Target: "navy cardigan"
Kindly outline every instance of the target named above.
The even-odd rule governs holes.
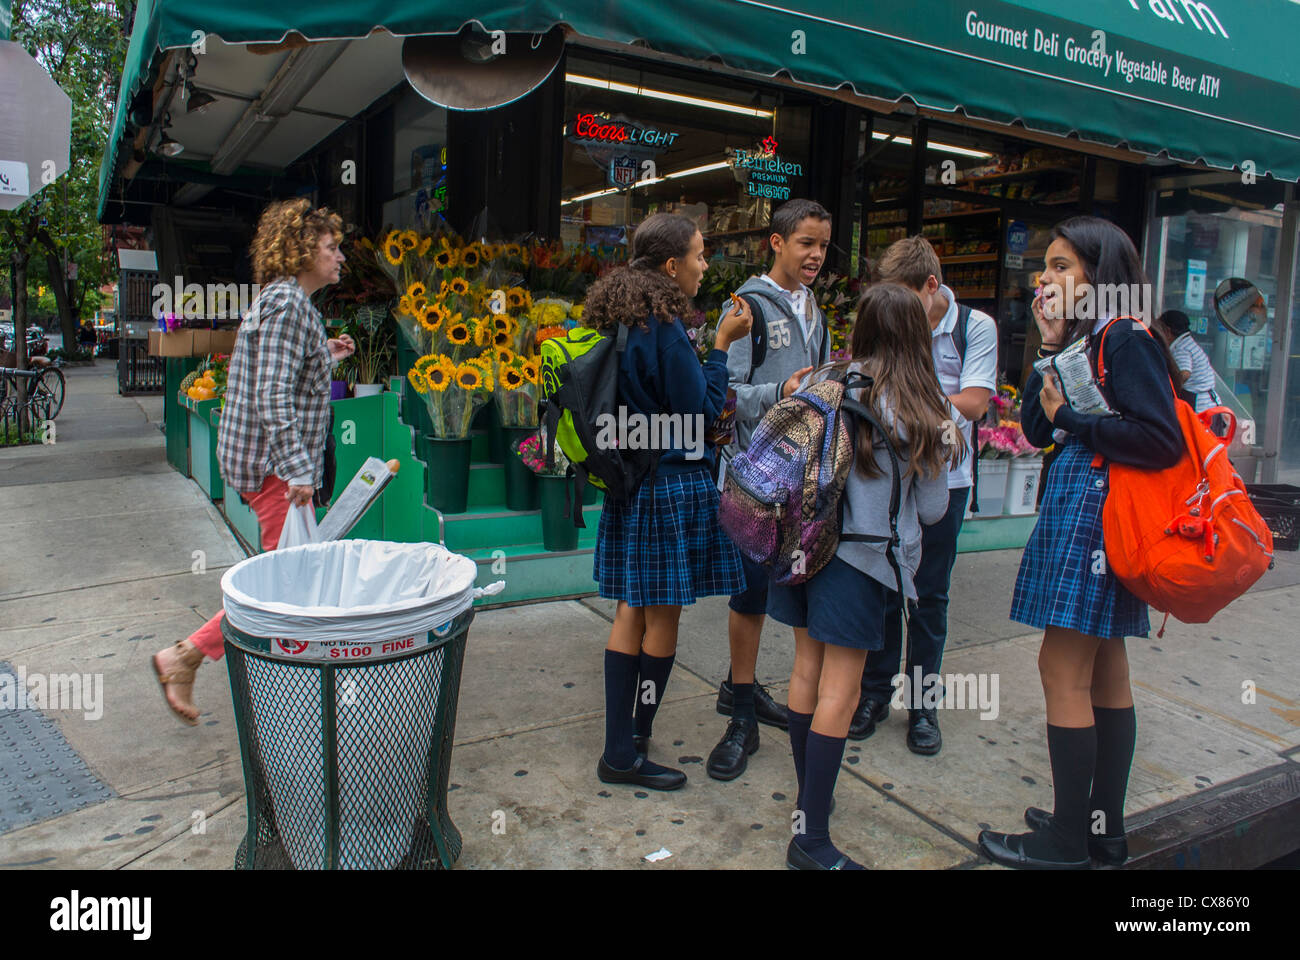
[[[1029,442],[1041,449],[1053,443],[1052,433],[1056,426],[1074,435],[1095,452],[1118,463],[1154,470],[1168,469],[1187,452],[1175,409],[1173,392],[1162,346],[1140,325],[1123,320],[1113,323],[1104,337],[1106,379],[1101,392],[1117,416],[1097,416],[1078,413],[1067,404],[1060,408],[1054,425],[1044,414],[1039,397],[1044,378],[1035,369],[1026,383],[1021,410],[1022,427]],[[1095,345],[1090,347],[1094,373],[1097,369]]]

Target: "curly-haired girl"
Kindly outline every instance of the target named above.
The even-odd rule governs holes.
[[[738,551],[717,525],[718,492],[703,450],[689,450],[684,429],[680,437],[660,446],[657,466],[626,503],[605,499],[595,554],[595,575],[601,596],[619,600],[605,653],[606,743],[596,774],[605,783],[629,783],[660,790],[677,789],[686,782],[683,772],[648,762],[645,751],[674,660],[681,607],[700,596],[736,593],[744,584]],[[726,349],[734,339],[747,336],[752,313],[733,313],[719,327],[716,343],[702,369],[682,321],[706,269],[701,233],[689,219],[671,214],[653,214],[635,230],[631,262],[599,279],[588,292],[587,317],[596,328],[628,327],[626,348],[621,357],[618,385],[619,403],[630,419],[667,416],[698,422],[697,438],[723,408],[728,380]]]
[[[255,278],[264,285],[242,322],[231,359],[216,452],[223,480],[258,514],[263,550],[275,550],[290,506],[308,509],[323,475],[325,445],[330,427],[329,391],[332,366],[355,350],[350,336],[327,341],[322,318],[308,299],[315,291],[338,281],[344,256],[340,251],[341,220],[326,209],[313,210],[305,198],[272,203],[261,216],[251,250]],[[181,721],[194,726],[200,713],[190,697],[196,670],[206,656],[218,660],[224,653],[220,612],[188,638],[156,653],[151,661],[169,708]]]

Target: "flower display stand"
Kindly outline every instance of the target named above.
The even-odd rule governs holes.
[[[212,415],[220,409],[221,400],[217,399],[196,401],[179,394],[176,401],[187,413],[189,437],[189,474],[210,499],[218,502],[224,498],[224,485],[216,460],[217,427]]]

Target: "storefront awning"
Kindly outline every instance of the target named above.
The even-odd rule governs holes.
[[[783,74],[803,83],[894,101],[907,97],[922,107],[1005,123],[1019,120],[1030,129],[1128,148],[1140,152],[1291,180],[1300,179],[1300,73],[1293,45],[1300,34],[1300,3],[1233,0],[1113,0],[1088,6],[1075,0],[912,0],[908,5],[864,0],[525,0],[482,0],[472,17],[489,30],[540,32],[564,23],[582,36],[624,43],[640,41],[654,50],[768,76]],[[444,0],[355,0],[349,3],[248,0],[142,0],[138,7],[110,140],[99,179],[101,217],[125,127],[127,110],[159,50],[190,46],[206,33],[231,43],[280,41],[293,30],[312,40],[363,37],[379,26],[397,35],[457,32],[466,22],[465,5]]]

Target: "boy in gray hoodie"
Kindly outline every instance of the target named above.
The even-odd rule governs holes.
[[[770,242],[775,258],[768,273],[751,278],[736,292],[755,314],[750,337],[733,342],[728,352],[729,386],[735,395],[736,442],[724,451],[722,470],[730,457],[745,449],[758,422],[777,401],[793,393],[806,375],[829,358],[829,332],[810,286],[822,268],[831,237],[831,214],[817,202],[796,198],[783,204],[772,214]],[[767,604],[768,572],[744,560],[747,590],[731,597],[729,620],[730,670],[718,693],[717,712],[732,717],[722,739],[708,757],[706,772],[716,780],[731,780],[741,775],[759,744],[758,721],[785,729],[788,723],[786,707],[773,701],[755,677],[759,641]]]

